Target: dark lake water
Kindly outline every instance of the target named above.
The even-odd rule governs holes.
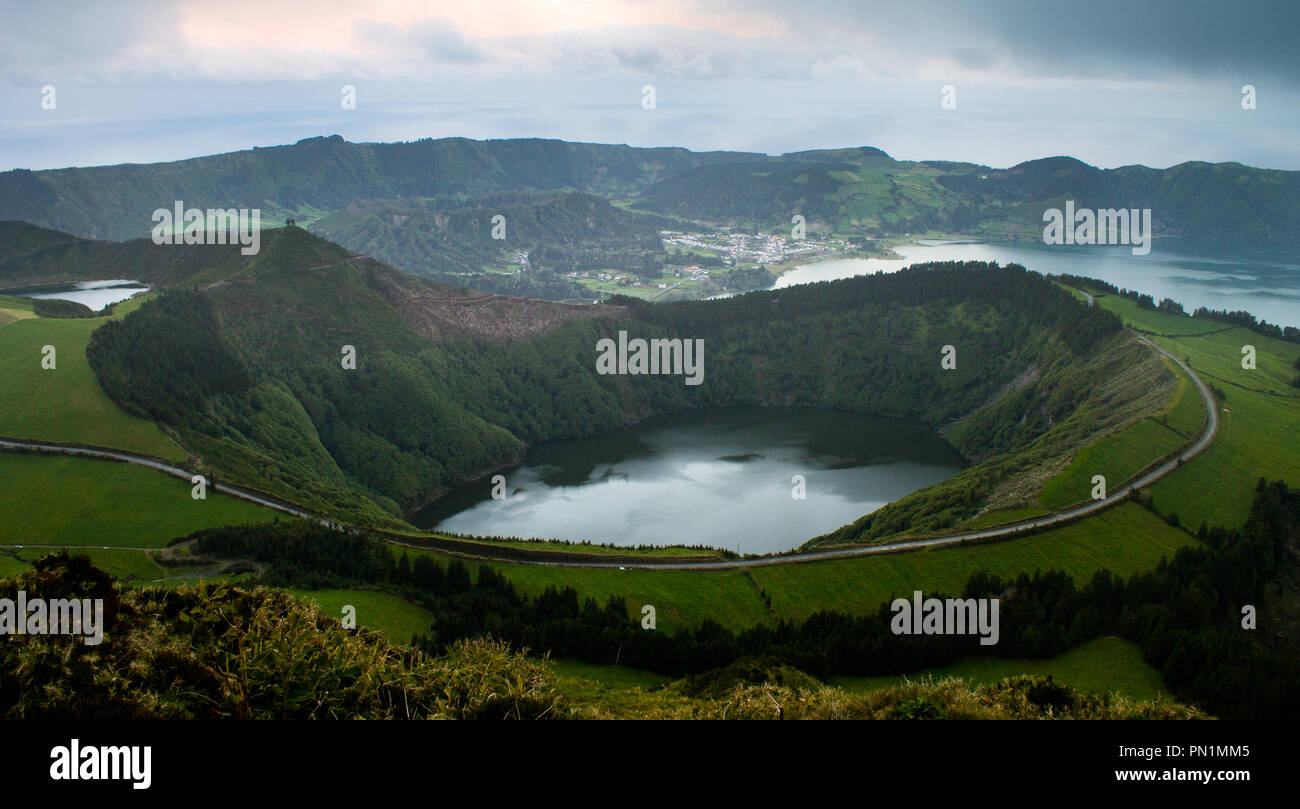
[[[894,271],[908,265],[928,261],[973,260],[1023,264],[1026,268],[1045,274],[1069,273],[1098,279],[1153,295],[1157,301],[1166,296],[1182,303],[1189,314],[1200,305],[1213,309],[1244,310],[1277,325],[1300,326],[1300,248],[1267,244],[1213,242],[1187,239],[1156,239],[1148,255],[1133,255],[1129,246],[1046,245],[1032,242],[986,243],[910,244],[895,248],[903,260],[865,259],[841,259],[809,264],[781,275],[777,288],[880,271]]]
[[[505,473],[507,497],[493,501],[490,478],[456,490],[415,517],[416,525],[467,534],[579,540],[635,545],[699,544],[757,553],[786,550],[845,524],[911,492],[950,477],[964,466],[962,460],[946,442],[922,424],[821,410],[749,407],[704,409],[646,420],[628,429],[602,437],[541,445],[530,449],[521,467]],[[805,478],[806,499],[791,497],[796,474]]]

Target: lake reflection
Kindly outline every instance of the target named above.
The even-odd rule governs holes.
[[[1245,310],[1273,324],[1300,326],[1300,250],[1286,245],[1216,242],[1187,239],[1156,239],[1148,256],[1133,255],[1129,246],[1090,246],[1070,245],[1050,246],[1035,242],[947,243],[932,242],[904,244],[894,249],[903,259],[833,259],[801,266],[780,276],[776,288],[879,272],[892,272],[912,264],[934,261],[995,261],[1002,264],[1017,263],[1042,274],[1072,274],[1099,279],[1126,288],[1153,295],[1157,301],[1166,296],[1182,303],[1189,314],[1197,307],[1234,311]]]
[[[651,419],[609,436],[541,445],[530,450],[522,466],[506,473],[508,497],[492,501],[490,479],[457,490],[413,518],[417,525],[466,534],[566,539],[632,545],[703,544],[754,553],[786,550],[843,525],[913,491],[948,478],[964,466],[955,451],[923,424],[820,410],[746,407],[705,409]],[[792,498],[793,476],[805,477],[806,500]]]
[[[19,292],[15,294],[34,299],[57,299],[74,301],[85,305],[94,311],[98,311],[111,304],[128,299],[138,293],[147,292],[149,288],[134,281],[119,279],[110,280],[90,281],[32,292]]]

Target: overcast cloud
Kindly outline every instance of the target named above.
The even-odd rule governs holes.
[[[1000,166],[1063,153],[1106,167],[1136,163],[1163,167],[1195,158],[1300,170],[1294,135],[1300,122],[1300,5],[1282,3],[1193,0],[1013,2],[810,0],[791,1],[585,0],[546,3],[497,0],[451,3],[368,0],[177,2],[54,3],[0,2],[0,106],[0,169],[175,159],[336,133],[355,141],[449,136],[532,137],[779,152],[821,147],[872,145],[907,159],[946,158]],[[940,109],[940,91],[948,83],[956,88],[957,108]],[[1257,110],[1241,109],[1243,84],[1257,87]],[[357,109],[340,109],[344,84],[357,88]],[[641,107],[641,87],[655,85],[656,110]],[[56,88],[56,109],[42,109],[42,86]]]

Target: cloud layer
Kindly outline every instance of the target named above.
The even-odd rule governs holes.
[[[1259,0],[1084,0],[1046,2],[941,0],[871,3],[860,0],[614,0],[427,2],[384,0],[119,2],[71,1],[54,6],[0,2],[0,102],[8,112],[0,126],[0,168],[175,157],[338,132],[354,140],[453,135],[476,137],[547,136],[659,145],[780,151],[830,146],[877,145],[903,157],[964,159],[999,165],[1064,152],[1101,165],[1234,159],[1274,167],[1300,168],[1291,143],[1298,116],[1300,5]],[[350,116],[338,112],[339,86],[358,86],[360,102]],[[1259,87],[1260,109],[1243,116],[1239,88],[1248,82]],[[60,90],[57,113],[39,108],[37,90],[48,83]],[[640,108],[639,88],[655,83],[659,106],[652,116]],[[957,87],[958,109],[940,112],[939,87]]]

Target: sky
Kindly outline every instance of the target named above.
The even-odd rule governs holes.
[[[0,1],[0,170],[165,161],[337,134],[351,141],[400,141],[451,136],[478,138],[545,137],[579,141],[779,153],[817,148],[875,146],[900,159],[948,159],[1005,167],[1040,157],[1069,155],[1101,167],[1140,164],[1161,168],[1195,159],[1300,171],[1300,2],[1184,0],[910,0],[881,3],[864,0],[471,0],[464,2],[317,0],[310,2],[75,0],[47,4]],[[1254,109],[1243,108],[1244,86],[1253,86]]]

